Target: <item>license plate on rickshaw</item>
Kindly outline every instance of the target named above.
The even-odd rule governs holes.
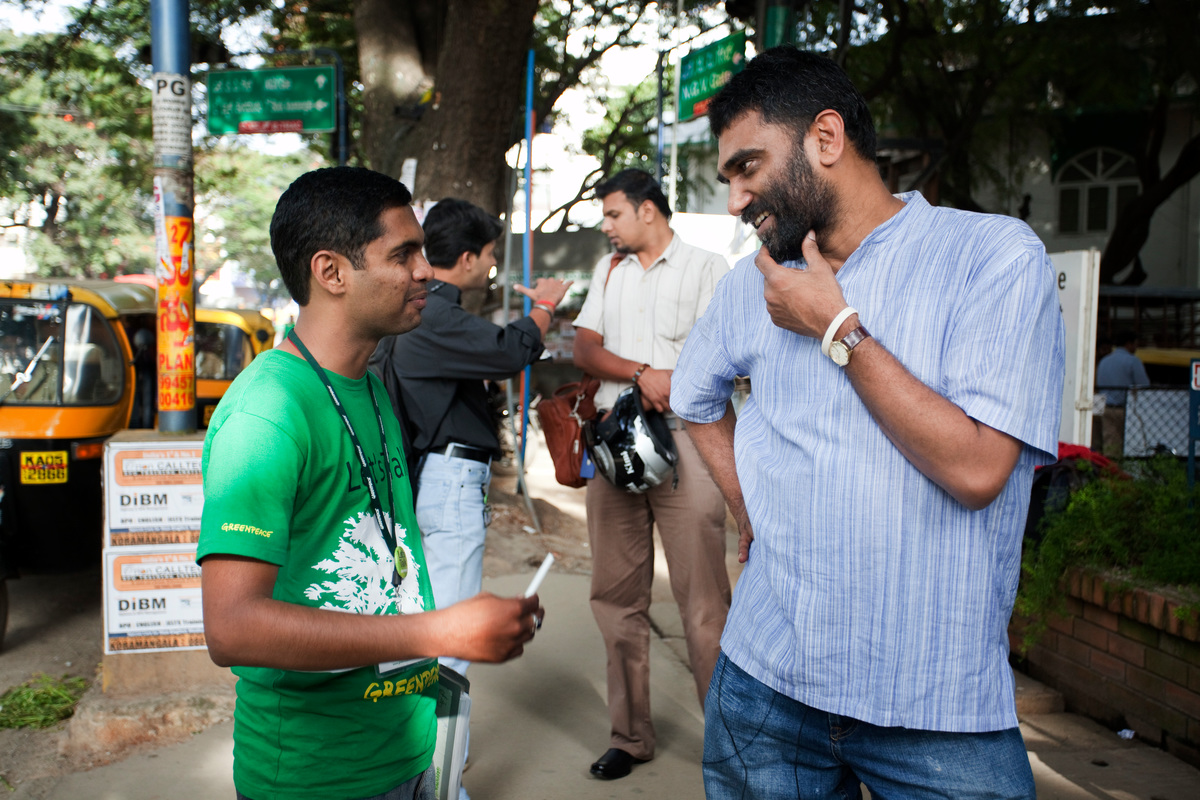
[[[68,479],[67,451],[34,451],[21,453],[20,462],[20,483],[25,484],[53,484],[66,483]]]

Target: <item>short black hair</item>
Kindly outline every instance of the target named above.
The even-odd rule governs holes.
[[[641,207],[642,203],[648,200],[652,202],[668,221],[672,215],[669,204],[658,182],[646,171],[630,168],[621,171],[595,186],[595,196],[601,200],[616,192],[623,192],[635,209]]]
[[[497,240],[503,232],[503,226],[499,219],[478,206],[464,200],[453,198],[447,198],[440,201],[427,212],[423,224],[426,260],[432,265],[441,268],[452,268],[464,251],[478,256],[486,245]]]
[[[279,199],[270,226],[271,246],[284,282],[292,298],[303,307],[310,300],[310,266],[313,255],[322,250],[336,252],[348,258],[355,269],[364,269],[363,252],[368,244],[384,234],[379,218],[385,211],[410,204],[412,197],[408,189],[395,178],[364,168],[340,166],[315,170],[302,175],[293,182]]]
[[[785,46],[769,49],[749,62],[743,70],[732,78],[713,99],[707,111],[713,136],[718,137],[745,112],[758,111],[766,123],[790,126],[802,139],[818,114],[827,109],[837,112],[843,119],[847,137],[861,158],[874,162],[876,155],[876,131],[865,100],[841,68],[826,56]]]

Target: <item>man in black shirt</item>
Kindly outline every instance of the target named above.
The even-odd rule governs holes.
[[[422,456],[414,483],[417,493],[416,511],[437,609],[444,608],[481,592],[490,460],[501,452],[484,381],[508,379],[534,361],[543,353],[542,341],[571,282],[541,277],[531,289],[519,285],[514,288],[534,301],[531,314],[502,328],[465,310],[460,303],[463,290],[485,288],[496,263],[495,244],[503,230],[500,221],[472,203],[446,198],[429,210],[423,223],[426,256],[434,272],[420,326],[406,334],[385,338],[372,357],[372,368],[379,372],[387,359],[399,379],[400,397],[392,399],[413,440],[407,444]],[[464,674],[468,662],[444,657],[441,662]]]

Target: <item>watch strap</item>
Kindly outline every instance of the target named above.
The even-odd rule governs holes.
[[[854,308],[847,306],[836,315],[828,327],[822,339],[821,348],[822,352],[825,356],[829,356],[830,352],[830,346],[838,329],[846,319],[858,313]]]
[[[850,363],[854,348],[870,336],[869,332],[861,324],[840,340],[831,343],[829,356],[834,363],[840,367],[846,367]]]
[[[848,351],[851,351],[864,340],[871,337],[871,335],[864,326],[860,325],[848,333],[841,341]]]

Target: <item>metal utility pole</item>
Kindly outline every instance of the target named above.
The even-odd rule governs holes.
[[[157,376],[158,431],[183,434],[196,430],[194,322],[194,190],[189,25],[189,6],[187,0],[151,0],[155,220],[157,260]]]
[[[658,53],[656,66],[657,84],[656,163],[656,180],[661,188],[664,172],[664,123],[663,119],[664,109],[664,60],[666,54],[661,48]]]

